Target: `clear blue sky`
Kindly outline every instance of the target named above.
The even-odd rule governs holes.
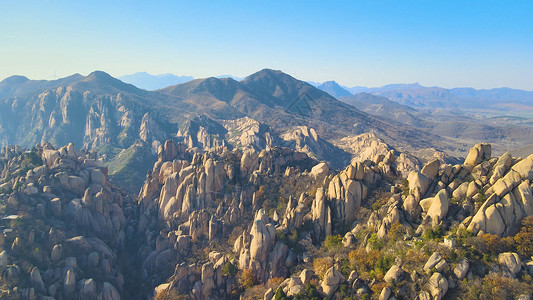
[[[103,70],[116,77],[144,70],[153,74],[170,73],[203,77],[225,74],[245,76],[264,68],[280,69],[300,79],[318,81],[335,80],[344,85],[380,86],[385,84],[419,82],[424,85],[449,87],[464,86],[488,88],[505,86],[533,90],[533,1],[242,1],[45,1],[18,1],[0,0],[0,79],[16,74],[25,75],[32,79],[52,79],[55,71],[59,77],[76,73],[87,74],[94,70]]]

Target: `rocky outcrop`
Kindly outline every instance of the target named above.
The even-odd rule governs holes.
[[[295,254],[281,241],[276,240],[275,226],[282,223],[287,231],[302,226],[305,216],[309,211],[310,198],[302,193],[299,202],[291,197],[282,217],[277,216],[269,217],[264,209],[259,208],[266,195],[261,196],[258,188],[265,177],[271,178],[290,168],[294,177],[303,176],[312,182],[318,180],[308,175],[310,170],[317,163],[302,153],[293,151],[287,148],[274,148],[258,152],[252,148],[241,151],[237,150],[231,151],[224,147],[216,147],[205,151],[195,148],[187,148],[183,145],[172,141],[168,141],[159,147],[158,158],[139,194],[141,210],[138,231],[156,247],[143,247],[139,252],[143,259],[143,270],[147,284],[155,286],[171,278],[171,270],[168,266],[175,264],[181,259],[181,253],[186,253],[205,241],[224,242],[237,227],[251,224],[246,228],[242,228],[234,243],[234,252],[237,257],[232,263],[241,270],[252,269],[258,281],[264,282],[273,277],[286,276],[289,269],[296,260]],[[184,283],[186,279],[173,280],[172,288],[177,284],[181,292],[202,297],[216,295],[225,295],[227,291],[220,279],[214,279],[214,286],[210,281],[196,280],[193,286]],[[221,272],[221,267],[213,273]],[[320,174],[324,177],[328,174]]]
[[[491,147],[489,144],[483,143],[482,144],[478,144],[471,148],[468,154],[465,159],[464,164],[467,165],[475,166],[481,163],[481,162],[489,160],[491,157]]]
[[[258,150],[273,146],[273,138],[268,127],[254,119],[247,117],[231,120],[226,120],[222,121],[222,124],[227,131],[226,139],[229,144],[241,147],[251,147]]]
[[[150,145],[151,145],[155,142],[159,143],[166,139],[166,134],[161,128],[158,123],[157,123],[149,112],[148,112],[143,115],[141,122],[139,133],[139,138],[143,141]]]
[[[8,257],[11,264],[23,266],[29,264],[29,257],[33,267],[23,271],[19,268],[17,272],[6,271],[8,275],[13,277],[15,283],[14,288],[5,292],[14,297],[40,297],[94,299],[107,293],[108,299],[119,299],[123,291],[124,280],[118,264],[117,253],[123,249],[126,242],[126,220],[123,208],[131,203],[122,191],[108,182],[107,169],[97,160],[94,152],[78,151],[72,143],[56,150],[49,144],[35,145],[33,150],[14,155],[6,162],[1,178],[12,186],[7,196],[3,190],[0,197],[8,196],[11,200],[5,209],[18,212],[16,219],[20,222],[10,224],[10,234],[0,247],[6,247],[0,265],[7,264]],[[22,166],[23,161],[29,170],[25,173],[18,172],[19,176],[5,176]],[[104,293],[102,287],[106,280],[108,292]],[[93,278],[85,277],[85,274],[93,274]],[[5,242],[10,242],[8,249]]]
[[[517,253],[507,252],[505,253],[500,253],[498,257],[498,262],[508,270],[513,277],[521,270],[521,262],[520,258]]]
[[[430,278],[428,282],[428,287],[432,297],[435,299],[439,300],[443,298],[443,297],[447,292],[449,287],[447,279],[437,272],[435,272]]]
[[[343,138],[338,144],[339,147],[353,154],[352,163],[363,162],[369,160],[376,162],[385,157],[389,156],[389,159],[392,159],[391,164],[393,164],[395,169],[398,173],[398,175],[405,177],[412,171],[418,171],[420,168],[420,162],[414,157],[406,153],[401,153],[397,154],[384,142],[373,134],[371,133],[365,133],[360,135]]]
[[[399,266],[395,265],[393,265],[387,272],[384,277],[385,282],[389,283],[390,284],[397,283],[400,281],[404,274],[404,272]]]
[[[324,275],[324,278],[320,286],[321,291],[325,294],[328,299],[332,298],[339,285],[345,281],[346,281],[345,277],[338,271],[333,267],[329,268]]]
[[[487,185],[484,190],[483,194],[489,195],[472,219],[468,227],[468,229],[476,233],[480,232],[501,235],[508,235],[515,231],[523,218],[529,215],[533,212],[532,208],[530,180],[533,176],[529,173],[528,168],[533,168],[533,155],[517,162],[506,172],[504,176],[495,181],[494,186]],[[496,163],[492,170],[493,172],[498,170],[505,163]]]

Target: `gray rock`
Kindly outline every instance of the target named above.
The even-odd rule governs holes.
[[[37,293],[45,293],[46,291],[46,289],[39,270],[37,267],[35,267],[31,270],[30,279],[30,283]]]
[[[96,298],[96,285],[93,279],[91,278],[89,279],[83,279],[78,283],[79,287],[78,286],[79,292],[79,299],[82,300],[91,300]]]
[[[429,216],[433,219],[431,220],[439,221],[444,219],[444,218],[447,214],[449,207],[450,203],[445,190],[440,190],[434,198],[428,211],[427,214]]]
[[[345,280],[344,276],[333,267],[329,268],[324,275],[324,278],[322,282],[320,288],[321,286],[322,291],[326,296],[329,300],[333,296],[338,287],[340,283],[344,282]]]
[[[404,272],[399,266],[395,265],[393,265],[387,272],[384,277],[385,282],[390,283],[388,284],[398,283],[401,279],[403,276]]]
[[[65,260],[65,266],[73,268],[77,268],[77,259],[74,257],[67,257]]]
[[[521,261],[517,253],[509,252],[505,252],[507,253],[500,253],[498,257],[498,262],[509,270],[510,273],[514,276],[520,271],[521,267]]]
[[[52,214],[56,217],[61,217],[62,215],[62,204],[60,198],[55,198],[50,201],[50,205]]]
[[[434,252],[429,258],[424,266],[424,270],[427,272],[431,271],[431,269],[437,265],[442,259],[442,255],[440,253],[436,252]]]
[[[391,295],[391,291],[390,288],[386,287],[384,287],[381,292],[379,296],[379,300],[388,300]]]
[[[51,257],[52,261],[56,262],[60,260],[62,257],[63,251],[63,247],[61,244],[57,244],[52,248]]]
[[[428,282],[428,287],[433,298],[434,299],[440,300],[445,295],[448,290],[448,283],[447,279],[437,272],[435,272],[430,278]]]
[[[453,271],[458,280],[462,280],[467,275],[469,267],[469,263],[467,258],[462,258],[454,269]]]
[[[4,249],[1,253],[0,251],[0,271],[4,270],[4,269],[8,266],[9,262],[8,258],[7,253]]]
[[[491,155],[491,144],[482,143],[481,144],[477,144],[472,148],[470,150],[464,162],[465,165],[470,165],[474,166],[477,165],[482,162],[490,159]]]
[[[102,300],[120,300],[121,298],[119,293],[115,287],[111,284],[109,282],[105,282],[103,283],[102,294]]]
[[[264,300],[272,300],[272,299],[274,295],[275,294],[273,289],[271,288],[270,288],[265,292],[264,296]]]
[[[92,268],[96,268],[98,266],[99,260],[99,253],[97,252],[91,252],[87,257],[87,262],[88,266]]]
[[[357,279],[359,274],[358,274],[356,270],[352,270],[354,271],[351,271],[350,276],[349,274],[348,282],[350,285],[354,283],[353,282]]]
[[[435,159],[425,164],[421,171],[421,173],[432,179],[437,175],[439,171],[440,163],[438,159]]]
[[[304,269],[300,274],[300,276],[299,276],[301,281],[304,285],[308,284],[315,276],[314,272],[313,271],[308,269]]]
[[[75,290],[76,286],[76,280],[75,275],[73,271],[69,269],[64,279],[63,288],[64,295],[67,297],[70,297]]]

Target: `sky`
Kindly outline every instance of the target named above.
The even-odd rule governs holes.
[[[90,1],[18,1],[0,0],[0,80],[12,75],[24,75],[31,79],[52,79],[78,73],[86,75],[95,70],[102,70],[116,77],[143,71],[153,74],[171,73],[199,78],[228,74],[243,77],[265,68],[281,70],[299,79],[319,82],[334,80],[345,86],[381,86],[386,84],[418,82],[426,86],[490,88],[505,87],[533,90],[533,1],[298,1]]]

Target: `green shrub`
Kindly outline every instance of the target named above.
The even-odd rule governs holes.
[[[374,270],[378,276],[378,277],[382,278],[391,267],[393,265],[394,259],[392,256],[382,256],[375,262],[374,266]]]
[[[327,235],[324,241],[324,245],[328,250],[332,250],[337,249],[342,247],[342,236],[340,235]]]
[[[407,179],[403,179],[402,182],[401,188],[402,192],[402,196],[407,197],[409,194],[410,193],[409,188],[409,183]]]
[[[308,283],[305,288],[306,289],[298,294],[294,295],[294,299],[297,300],[321,300],[322,298],[321,296],[314,285]]]
[[[478,191],[478,196],[475,200],[475,202],[480,203],[484,203],[486,199],[487,199],[483,189],[481,187]]]
[[[231,262],[227,262],[224,266],[222,272],[223,275],[226,276],[234,277],[238,272],[238,268],[233,264]]]
[[[294,229],[288,234],[287,232],[283,231],[276,231],[276,239],[283,242],[286,245],[292,250],[298,254],[302,253],[303,252],[303,248],[302,247],[298,242],[298,230]]]
[[[423,237],[424,241],[437,240],[441,240],[443,236],[442,228],[439,226],[435,227],[437,228],[429,228],[425,229],[423,234],[422,235],[422,239]]]
[[[280,288],[282,287],[278,288],[274,296],[274,299],[277,300],[287,300],[289,299],[285,293],[284,293],[282,288]]]
[[[367,242],[367,243],[372,249],[376,249],[378,250],[383,248],[384,246],[384,242],[379,238],[378,237],[376,233],[372,233],[370,237]]]

